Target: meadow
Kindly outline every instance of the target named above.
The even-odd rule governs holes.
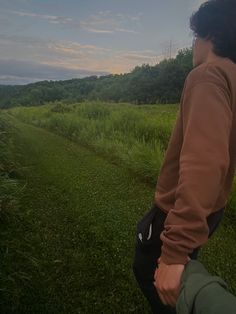
[[[118,105],[114,103],[88,102],[65,104],[61,102],[57,102],[38,107],[15,107],[8,111],[22,121],[48,130],[71,140],[92,150],[96,153],[105,156],[112,162],[123,165],[129,169],[135,174],[146,181],[152,184],[156,184],[157,177],[159,173],[179,108],[179,104],[147,105],[132,105],[128,103],[121,103]],[[226,211],[229,216],[236,219],[236,182],[234,181]]]
[[[68,104],[57,102],[38,107],[17,107],[4,111],[4,116],[11,134],[12,145],[5,145],[3,151],[9,151],[5,164],[10,160],[17,170],[11,172],[15,180],[22,185],[24,193],[14,197],[19,203],[10,214],[4,230],[0,233],[4,241],[4,252],[0,267],[1,281],[1,313],[151,313],[147,303],[137,287],[131,269],[136,223],[151,206],[156,182],[179,108],[179,104],[161,105],[138,105],[90,102]],[[225,279],[232,293],[236,294],[235,259],[236,230],[236,182],[234,181],[222,223],[209,242],[200,250],[199,259],[211,273],[218,275]]]

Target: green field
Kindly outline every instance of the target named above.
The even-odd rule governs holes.
[[[12,133],[11,155],[21,174],[20,186],[23,190],[18,206],[5,222],[5,226],[1,231],[2,256],[0,268],[1,279],[0,294],[0,313],[150,313],[149,306],[139,290],[132,272],[136,223],[149,208],[153,202],[155,185],[178,109],[177,105],[160,105],[134,106],[126,104],[87,103],[64,105],[59,103],[36,107],[18,107],[7,111],[8,120],[14,127]],[[236,241],[235,220],[235,181],[234,183],[223,221],[208,243],[200,251],[199,258],[211,273],[218,275],[225,279],[232,293],[236,294],[235,249]]]

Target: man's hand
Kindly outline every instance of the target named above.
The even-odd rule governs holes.
[[[168,305],[175,307],[176,305],[177,300],[179,296],[180,290],[181,277],[184,270],[185,265],[181,264],[176,264],[168,265],[161,261],[160,257],[158,260],[159,265],[155,272],[154,277],[154,285],[156,288],[158,294],[163,304]],[[190,260],[189,256],[187,260]]]

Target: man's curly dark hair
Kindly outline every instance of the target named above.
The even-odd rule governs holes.
[[[203,3],[196,12],[193,13],[190,18],[190,28],[194,34],[203,39],[206,39],[211,41],[213,45],[213,52],[217,55],[222,57],[226,57],[230,59],[236,64],[236,0],[211,0]]]

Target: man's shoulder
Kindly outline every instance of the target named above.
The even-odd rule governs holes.
[[[224,89],[228,89],[230,77],[230,70],[229,65],[225,62],[221,61],[223,62],[211,62],[203,63],[196,67],[191,70],[186,79],[186,87],[188,90],[200,83],[204,84],[206,82],[215,84],[219,86],[220,88]]]

